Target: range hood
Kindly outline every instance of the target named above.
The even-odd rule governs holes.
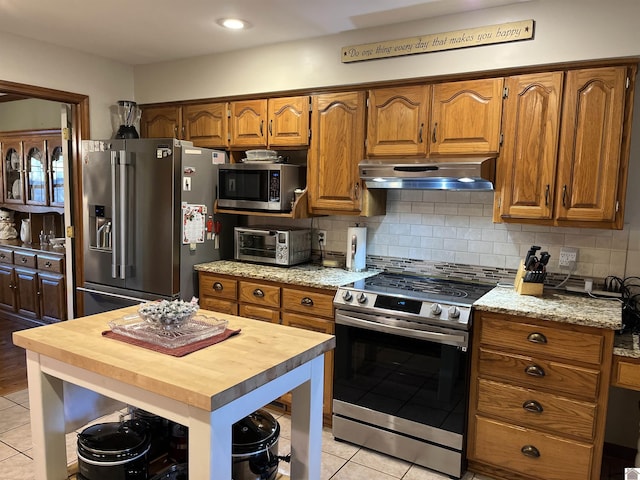
[[[424,189],[447,190],[493,190],[493,184],[495,180],[495,171],[496,157],[487,157],[468,156],[464,157],[434,157],[426,159],[367,159],[359,162],[359,169],[360,177],[370,189]]]

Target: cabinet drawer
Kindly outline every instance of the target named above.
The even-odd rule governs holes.
[[[534,430],[519,427],[485,418],[481,416],[475,416],[475,437],[472,441],[470,457],[476,460],[489,463],[528,476],[548,480],[587,480],[591,478],[590,469],[593,453],[593,446],[568,440],[557,436],[547,435]],[[527,456],[523,451],[533,455],[537,451],[540,456]]]
[[[283,324],[286,325],[327,334],[334,334],[335,330],[335,323],[332,321],[319,318],[315,318],[305,315],[285,312],[283,315]]]
[[[614,356],[612,369],[611,384],[615,386],[636,390],[640,390],[640,359]]]
[[[598,392],[598,386],[600,375],[599,371],[567,364],[519,355],[502,353],[480,347],[479,372],[482,377],[491,376],[535,388],[576,396],[590,400],[595,400]]]
[[[596,407],[595,403],[578,401],[555,395],[530,389],[480,379],[478,383],[478,393],[477,410],[481,413],[504,419],[511,423],[548,431],[555,434],[576,436],[588,441],[592,441],[594,434]]]
[[[327,294],[289,288],[283,288],[283,303],[284,309],[333,319],[334,315],[333,310],[333,294]]]
[[[507,349],[513,349],[518,352],[541,356],[545,359],[550,356],[569,360],[573,362],[583,362],[598,365],[602,364],[603,337],[597,334],[592,334],[574,330],[563,329],[558,326],[548,327],[531,324],[509,321],[486,314],[481,315],[481,344],[501,346],[499,347]]]
[[[266,285],[259,283],[244,281],[239,281],[239,300],[242,302],[246,302],[269,307],[278,308],[280,307],[280,287],[271,285]]]
[[[225,278],[210,274],[204,273],[199,273],[199,293],[200,297],[210,296],[212,297],[225,299],[236,300],[237,290],[237,281],[232,279]]]
[[[14,264],[17,265],[32,268],[36,268],[37,263],[36,260],[36,254],[32,253],[20,252],[14,252]]]
[[[280,323],[280,314],[279,310],[275,310],[268,308],[254,305],[250,304],[241,304],[239,307],[239,314],[240,316],[254,319],[267,321],[273,323]]]
[[[0,248],[0,263],[14,264],[13,263],[13,254],[14,254],[13,250],[4,248]]]
[[[52,257],[41,255],[37,255],[37,268],[41,270],[49,271],[58,273],[62,273],[64,269],[64,259],[57,257]]]
[[[199,301],[201,308],[208,310],[234,315],[238,315],[238,304],[234,302],[208,297],[200,297]]]

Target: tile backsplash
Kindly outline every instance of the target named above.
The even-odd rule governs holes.
[[[531,245],[537,245],[551,254],[548,271],[562,278],[569,272],[557,265],[561,246],[579,248],[577,267],[571,276],[599,279],[612,275],[621,277],[640,274],[629,270],[629,259],[639,256],[637,243],[640,234],[628,226],[622,231],[612,230],[535,226],[537,225],[492,223],[493,192],[426,191],[416,190],[388,190],[387,215],[368,218],[343,216],[315,217],[311,219],[277,222],[306,226],[327,231],[326,251],[344,255],[347,247],[347,228],[354,225],[367,226],[367,250],[368,264],[377,263],[378,258],[408,259],[414,263],[467,265],[495,271],[498,276],[515,270]],[[252,224],[275,223],[268,219],[253,217]]]

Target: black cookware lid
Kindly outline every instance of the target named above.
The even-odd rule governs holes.
[[[145,446],[150,440],[148,434],[137,423],[125,422],[121,423],[117,422],[97,424],[86,428],[78,435],[78,445],[87,451],[97,454],[104,454],[123,453],[136,451]]]
[[[232,434],[233,454],[251,453],[266,449],[273,445],[278,439],[280,428],[279,424],[271,414],[265,410],[258,410],[239,421],[233,425]]]

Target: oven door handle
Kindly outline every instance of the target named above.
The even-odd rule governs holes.
[[[454,333],[446,333],[434,331],[417,330],[400,327],[349,315],[336,311],[335,320],[336,324],[371,330],[378,332],[392,334],[410,338],[432,341],[436,343],[444,344],[459,347],[465,352],[468,345],[468,336],[466,332]],[[378,320],[383,320],[379,317]]]

